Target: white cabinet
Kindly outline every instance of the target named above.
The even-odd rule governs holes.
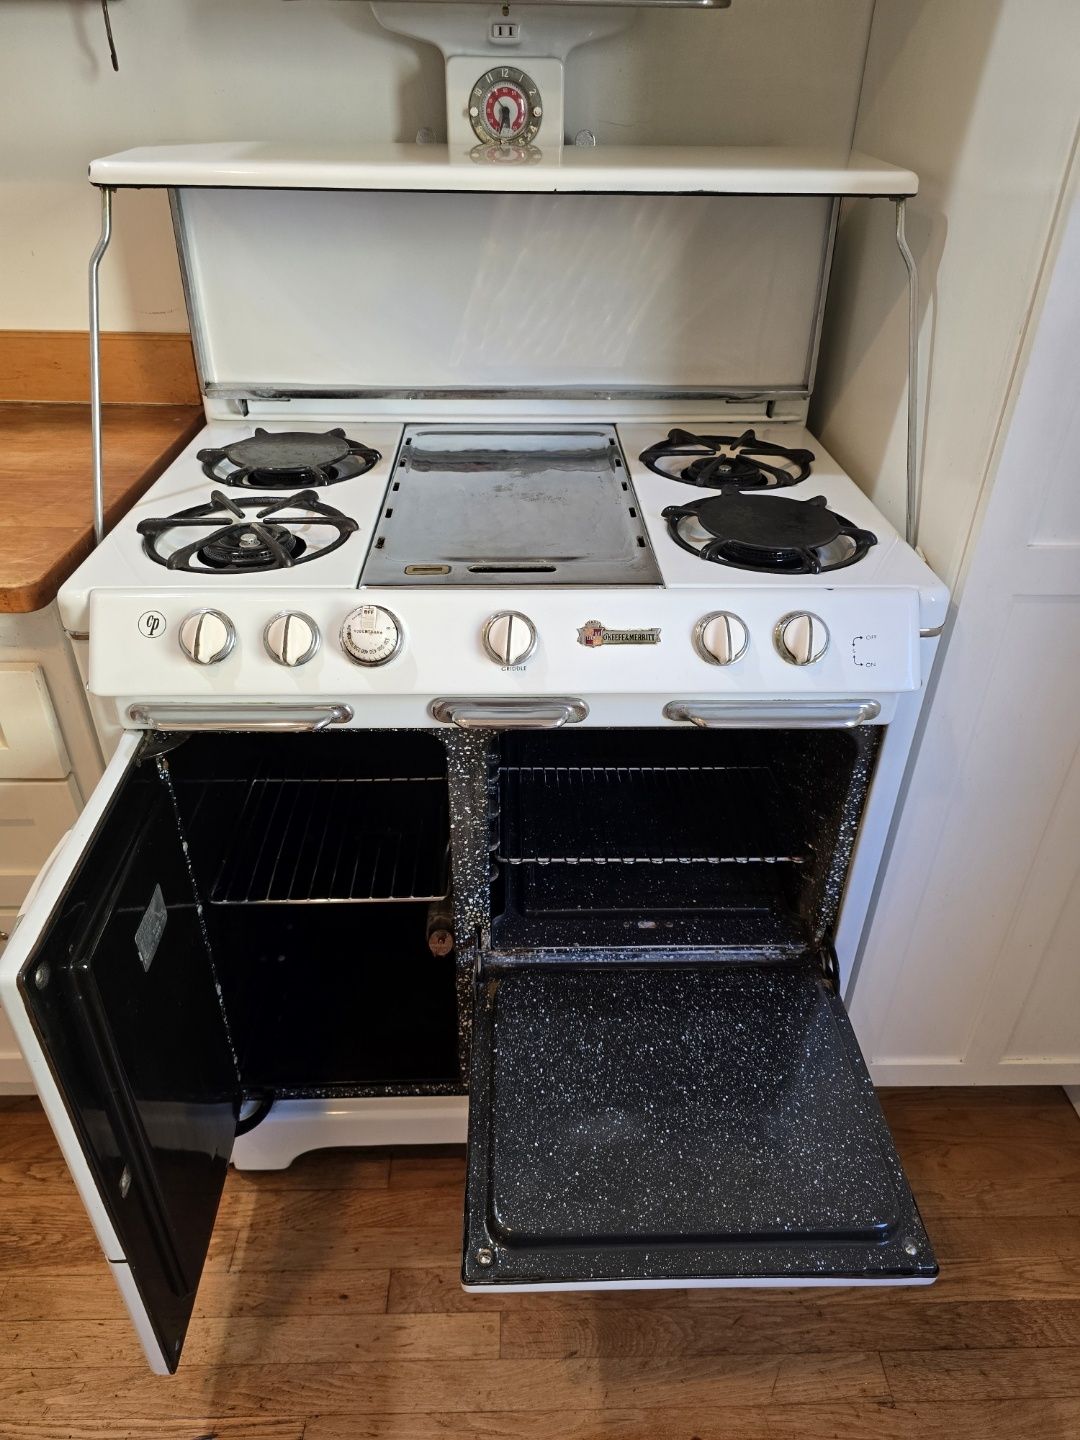
[[[0,1009],[0,1094],[6,1089],[28,1088],[26,1067],[7,1016]],[[2,953],[16,917],[17,909],[0,909],[0,955]]]
[[[100,748],[95,737],[81,681],[54,605],[34,614],[0,616],[0,927],[2,947],[36,875],[77,818],[102,769]],[[32,1089],[27,1070],[6,1017],[0,1011],[0,1091]]]
[[[998,454],[994,486],[972,554],[888,868],[853,997],[852,1016],[880,1083],[1079,1083],[1080,1077],[1080,575],[1080,250],[1080,171],[1078,167],[1023,370]]]
[[[0,782],[0,907],[18,908],[40,868],[77,817],[81,808],[81,798],[72,776],[53,782]]]
[[[5,661],[0,658],[0,780],[61,779],[70,773],[70,762],[49,692],[42,665],[29,661]]]

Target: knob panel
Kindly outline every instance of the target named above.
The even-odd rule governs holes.
[[[390,611],[381,606],[365,604],[352,611],[344,620],[340,636],[342,647],[350,659],[359,664],[370,667],[383,665],[395,657],[403,645],[403,635],[399,621]]]
[[[782,617],[775,627],[774,642],[777,652],[784,661],[792,665],[803,666],[814,663],[824,655],[829,646],[829,632],[823,620],[809,612],[793,612]]]
[[[189,659],[200,665],[218,664],[230,654],[236,641],[236,632],[231,620],[219,610],[206,609],[190,613],[180,624],[178,638],[180,646]]]
[[[712,664],[723,666],[735,663],[746,651],[749,641],[749,632],[741,618],[731,612],[719,611],[703,616],[695,625],[692,638],[694,646],[700,657]]]
[[[519,612],[505,611],[492,615],[484,624],[482,634],[484,647],[490,659],[502,666],[513,666],[522,664],[532,655],[537,639],[536,628],[529,618]]]
[[[301,612],[283,612],[271,618],[263,631],[263,642],[268,654],[279,664],[291,668],[303,665],[312,659],[319,649],[320,635],[316,622]]]

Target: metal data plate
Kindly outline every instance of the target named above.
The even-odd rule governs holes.
[[[432,586],[659,585],[663,583],[613,427],[479,428],[414,426],[408,427],[361,579],[365,586]]]

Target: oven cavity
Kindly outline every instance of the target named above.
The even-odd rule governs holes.
[[[193,735],[168,755],[166,762],[230,1026],[244,1094],[283,1097],[445,1092],[461,1090],[452,924],[446,751],[435,735],[371,732],[322,735]]]
[[[769,953],[777,949],[800,952],[822,945],[831,929],[878,742],[878,730],[863,726],[856,731],[592,731],[572,735],[516,734],[500,738],[492,763],[492,948],[497,951],[590,948],[724,948]]]

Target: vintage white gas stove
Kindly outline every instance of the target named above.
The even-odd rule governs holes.
[[[275,1168],[320,1145],[470,1140],[462,1278],[468,1288],[927,1282],[937,1268],[843,1008],[946,604],[946,590],[805,427],[840,196],[896,202],[900,250],[911,173],[858,156],[723,150],[527,153],[523,163],[431,146],[305,151],[238,144],[131,151],[93,164],[106,220],[93,268],[94,296],[116,191],[153,184],[170,190],[208,425],[64,586],[59,602],[113,757],[100,787],[30,899],[0,967],[2,994],[75,1179],[155,1369],[176,1366],[227,1164]]]

